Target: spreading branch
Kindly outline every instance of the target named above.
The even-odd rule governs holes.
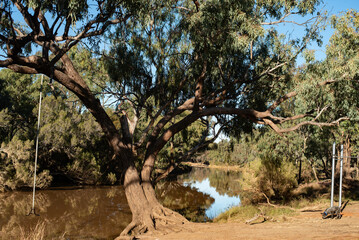
[[[301,23],[294,21],[290,21],[286,20],[289,16],[294,15],[299,13],[297,12],[289,12],[285,14],[280,18],[280,19],[276,21],[266,22],[261,22],[261,25],[274,25],[282,23],[289,23],[294,24],[299,26],[303,26],[306,25],[311,22],[318,17],[316,16],[315,16]]]

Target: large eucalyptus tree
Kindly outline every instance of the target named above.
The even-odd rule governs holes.
[[[297,129],[303,125],[331,126],[337,124],[342,118],[318,122],[322,109],[307,109],[295,116],[279,116],[280,104],[295,97],[298,93],[292,74],[296,58],[312,40],[317,40],[321,17],[316,11],[319,0],[253,0],[235,1],[225,0],[189,1],[185,0],[171,1],[149,0],[142,1],[110,0],[59,0],[55,1],[39,0],[5,0],[0,3],[1,22],[0,27],[1,66],[19,73],[47,75],[74,93],[83,103],[99,123],[113,151],[113,159],[124,172],[123,182],[127,199],[133,215],[132,223],[120,234],[124,236],[132,232],[142,233],[172,226],[176,227],[186,221],[182,216],[162,206],[156,199],[151,177],[157,157],[163,147],[177,134],[199,119],[205,120],[209,116],[216,116],[218,122],[225,126],[228,132],[237,133],[239,129],[257,124],[268,125],[280,134]],[[88,86],[68,55],[69,50],[80,42],[92,46],[100,41],[107,32],[112,44],[107,68],[113,81],[105,86],[119,99],[118,110],[122,113],[121,130],[117,129],[99,101]],[[292,22],[297,27],[305,26],[302,38],[293,39],[280,36],[276,30],[277,25]],[[136,131],[139,121],[143,117],[148,119],[146,127],[140,132]],[[294,15],[310,17],[297,24],[290,18]],[[335,80],[324,79],[314,86],[324,87]],[[139,150],[144,151],[138,170],[135,165]],[[281,123],[295,121],[290,128],[280,128]]]

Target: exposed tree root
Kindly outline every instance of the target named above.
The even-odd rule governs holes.
[[[146,216],[142,215],[133,218],[132,222],[123,230],[120,236],[114,240],[121,240],[136,239],[141,237],[139,236],[145,233],[147,237],[148,236],[153,235],[164,235],[173,232],[178,232],[184,229],[184,224],[189,222],[188,220],[178,213],[162,206],[159,204],[153,207],[150,214]]]

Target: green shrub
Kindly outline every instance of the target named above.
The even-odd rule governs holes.
[[[293,164],[285,159],[281,159],[272,155],[267,154],[253,161],[246,166],[243,172],[241,184],[242,186],[243,192],[241,196],[243,202],[257,203],[266,200],[266,198],[277,200],[283,200],[287,201],[291,197],[291,192],[297,185],[295,167]]]
[[[5,154],[1,154],[0,171],[0,191],[4,191],[6,189],[15,189],[25,187],[30,187],[33,185],[34,163],[34,147],[33,141],[26,140],[24,141],[20,140],[16,135],[7,145],[3,144],[2,148]],[[52,178],[47,170],[37,172],[37,177],[36,186],[39,188],[43,188],[47,187],[51,184]]]

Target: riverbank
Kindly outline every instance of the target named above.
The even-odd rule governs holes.
[[[246,224],[243,222],[230,221],[226,223],[187,223],[182,231],[175,233],[170,233],[166,235],[150,236],[143,236],[139,239],[148,240],[177,240],[181,239],[192,240],[218,240],[223,239],[227,240],[250,239],[263,239],[267,240],[278,239],[294,240],[303,239],[359,239],[359,202],[349,202],[348,206],[344,210],[342,219],[327,219],[323,220],[320,213],[325,210],[325,206],[319,205],[303,210],[298,210],[298,214],[282,219],[278,218],[273,221],[267,221],[263,223],[258,223],[251,225]]]
[[[210,168],[225,170],[238,171],[242,170],[241,169],[239,166],[235,165],[222,165],[206,164],[202,163],[186,162],[182,162],[182,164],[187,165],[193,167]]]

